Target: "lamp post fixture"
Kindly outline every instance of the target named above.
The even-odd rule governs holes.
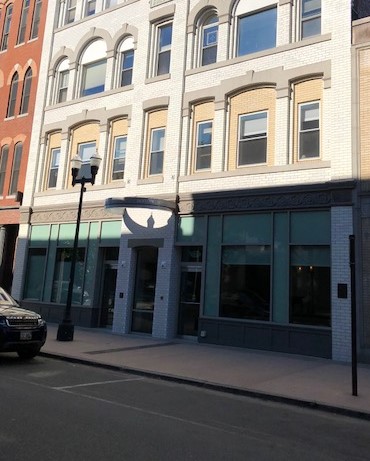
[[[77,184],[81,185],[77,218],[73,250],[72,255],[67,298],[63,321],[58,325],[57,340],[60,341],[73,341],[74,331],[74,326],[71,319],[71,310],[74,280],[78,246],[79,232],[83,198],[83,194],[85,191],[85,184],[90,183],[94,185],[96,176],[102,159],[97,153],[90,158],[91,174],[91,178],[77,178],[80,169],[82,165],[82,158],[78,155],[74,156],[71,161],[72,184],[73,188]]]

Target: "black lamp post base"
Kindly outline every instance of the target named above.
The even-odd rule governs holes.
[[[59,341],[73,341],[74,333],[74,325],[70,322],[64,322],[64,321],[58,326],[57,339]]]

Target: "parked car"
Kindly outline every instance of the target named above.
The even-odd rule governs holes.
[[[47,332],[46,322],[42,319],[40,315],[32,311],[23,309],[19,305],[4,289],[0,287],[0,352],[17,352],[20,358],[29,359],[37,355],[44,344],[46,340]]]

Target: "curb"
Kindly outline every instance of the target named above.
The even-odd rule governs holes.
[[[214,383],[206,381],[202,381],[190,378],[185,378],[168,374],[137,369],[130,367],[106,364],[100,362],[69,356],[65,356],[54,353],[45,352],[41,352],[37,355],[71,363],[76,363],[92,367],[132,374],[158,380],[168,381],[191,386],[224,393],[243,396],[261,400],[279,403],[309,409],[321,411],[328,413],[340,415],[358,419],[370,421],[370,413],[350,409],[326,404],[315,401],[311,401],[279,395],[270,394],[259,391],[252,390]]]

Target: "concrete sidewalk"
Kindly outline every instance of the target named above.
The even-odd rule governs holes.
[[[370,419],[370,365],[359,364],[358,369],[358,396],[352,396],[352,379],[351,364],[338,363],[330,360],[269,352],[209,345],[178,339],[171,341],[163,341],[144,336],[132,335],[121,336],[113,334],[108,330],[75,328],[74,340],[70,342],[56,341],[57,325],[48,324],[48,340],[42,350],[42,355],[70,360],[174,380],[220,390],[307,406],[363,418]]]

